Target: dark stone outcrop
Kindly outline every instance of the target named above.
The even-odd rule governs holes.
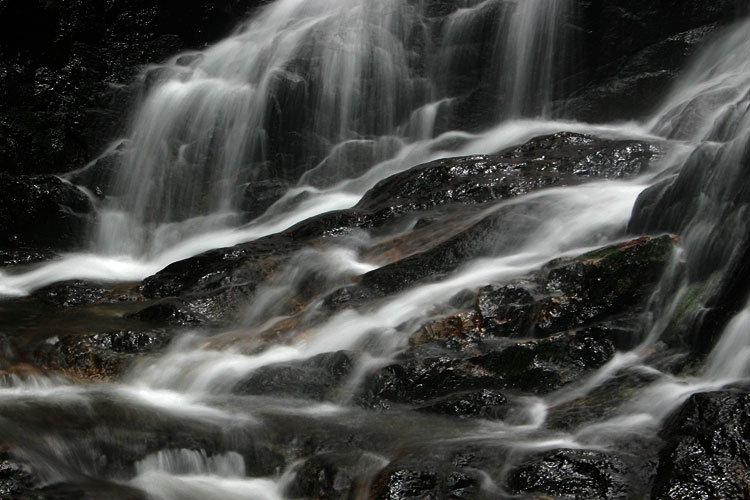
[[[168,331],[160,330],[143,331],[125,330],[105,332],[87,335],[70,335],[52,338],[20,354],[38,365],[50,370],[58,370],[82,378],[100,381],[119,376],[137,359],[146,354],[160,352],[166,346],[172,335]]]
[[[282,394],[316,400],[329,400],[334,399],[354,367],[354,354],[343,351],[329,353],[324,353],[302,361],[270,365],[262,367],[236,385],[234,391],[241,394],[267,395],[275,395]]]
[[[38,479],[34,475],[30,467],[4,451],[0,450],[0,498],[32,498],[31,491]]]
[[[646,171],[650,162],[661,154],[658,148],[645,142],[629,140],[609,140],[577,133],[562,132],[534,138],[520,146],[512,147],[492,155],[477,155],[436,160],[394,175],[380,182],[365,195],[355,208],[370,213],[386,209],[392,212],[423,210],[451,202],[476,204],[519,196],[546,187],[579,183],[591,178],[623,178],[637,175]]]
[[[33,298],[47,304],[60,308],[67,308],[96,303],[102,300],[111,292],[111,288],[79,280],[62,282],[43,287],[32,294]]]
[[[438,414],[455,417],[466,418],[476,417],[477,418],[498,419],[502,420],[507,414],[510,407],[508,399],[501,393],[497,391],[488,389],[480,389],[480,390],[464,393],[455,394],[446,398],[418,408],[417,411]]]
[[[280,257],[286,257],[299,246],[285,237],[268,237],[250,243],[229,248],[212,250],[191,258],[171,264],[161,271],[143,281],[141,289],[146,298],[159,298],[182,295],[189,292],[221,290],[235,282],[244,282],[251,286],[259,283],[280,265]]]
[[[750,458],[750,396],[744,391],[722,391],[694,394],[676,411],[665,422],[661,435],[666,444],[661,454],[652,498],[656,500],[694,500],[710,498],[745,498],[750,490],[746,471]]]
[[[610,141],[574,133],[559,133],[533,139],[525,144],[493,155],[482,155],[439,160],[418,166],[384,180],[371,189],[354,209],[377,222],[384,217],[427,210],[447,204],[478,204],[520,196],[546,187],[572,185],[594,178],[622,178],[642,174],[660,152],[656,147],[639,141]],[[453,270],[468,259],[499,253],[503,246],[513,242],[496,237],[528,226],[524,218],[526,206],[509,206],[479,220],[474,213],[454,223],[455,233],[432,238],[426,250],[381,267],[362,276],[359,283],[351,289],[339,291],[327,301],[337,306],[349,301],[356,302],[396,292],[424,279],[436,279]],[[440,220],[437,225],[445,228],[446,220]],[[424,226],[432,221],[427,217]],[[415,232],[419,234],[419,222]]]
[[[557,102],[556,107],[559,114],[592,123],[600,123],[616,120],[638,119],[657,108],[674,84],[685,64],[712,35],[716,35],[719,30],[718,24],[707,24],[672,36],[640,50],[633,54],[594,69],[599,73],[609,73],[603,81],[595,81],[575,91],[568,97]]]
[[[630,498],[639,498],[636,493],[640,486],[628,476],[628,468],[624,462],[615,456],[596,451],[563,449],[532,458],[511,473],[508,480],[510,489],[516,493],[536,493],[538,498],[553,498],[559,500],[589,499],[606,500],[624,500]]]
[[[499,398],[494,398],[495,391],[521,393],[544,394],[580,378],[583,374],[610,359],[614,353],[612,341],[605,337],[583,333],[577,334],[560,333],[549,338],[497,345],[491,342],[474,344],[476,348],[492,350],[484,354],[473,356],[453,350],[434,353],[424,349],[414,349],[403,353],[398,362],[369,374],[360,400],[365,406],[384,407],[403,405],[417,405],[420,410],[490,417],[502,415],[505,411]],[[489,390],[487,402],[483,401],[485,390]],[[499,406],[497,414],[492,406]]]
[[[265,1],[222,0],[217,2],[162,0],[157,2],[96,0],[86,1],[49,2],[41,0],[8,0],[0,3],[0,146],[0,169],[5,172],[29,174],[63,172],[84,166],[120,130],[123,115],[137,93],[137,88],[128,86],[142,65],[159,61],[182,50],[199,48],[229,33],[246,14]]]
[[[374,500],[406,500],[411,499],[428,500],[441,498],[452,499],[490,499],[494,496],[482,490],[482,477],[478,470],[472,467],[471,459],[456,453],[446,456],[440,453],[426,451],[419,454],[400,457],[377,474],[370,489],[370,497]]]
[[[81,247],[93,210],[92,204],[84,193],[72,185],[54,176],[16,177],[6,174],[0,173],[0,183],[2,187],[0,194],[0,249],[10,250],[29,249],[49,249],[62,250]]]
[[[599,122],[640,118],[646,115],[665,95],[677,78],[679,71],[705,40],[749,10],[745,0],[724,0],[708,3],[697,0],[682,1],[674,0],[657,2],[622,0],[609,1],[591,0],[578,0],[576,4],[578,17],[569,21],[580,29],[572,32],[579,42],[582,56],[569,68],[569,79],[565,86],[568,92],[560,92],[569,102],[558,101],[558,113],[587,121]]]
[[[542,300],[542,307],[536,327],[537,336],[548,332],[555,332],[572,326],[603,319],[621,312],[632,310],[644,301],[658,282],[668,262],[677,239],[668,235],[654,238],[646,237],[617,245],[610,246],[583,255],[569,262],[555,263],[548,268],[544,288],[549,297]]]

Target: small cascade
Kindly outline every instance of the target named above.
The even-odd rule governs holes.
[[[698,57],[684,79],[651,123],[657,133],[679,137],[687,141],[693,150],[677,173],[651,187],[641,195],[635,207],[630,229],[636,232],[652,232],[665,231],[681,234],[686,265],[666,280],[678,281],[671,286],[682,290],[673,295],[682,305],[674,306],[679,313],[665,335],[677,336],[700,350],[708,350],[716,340],[715,335],[708,338],[705,329],[714,329],[730,316],[744,307],[746,289],[740,276],[748,264],[746,250],[750,237],[745,222],[750,205],[745,167],[749,162],[750,140],[750,44],[745,36],[750,25],[746,20],[730,29]],[[687,316],[681,313],[687,310],[693,311]],[[684,330],[693,332],[686,337]]]

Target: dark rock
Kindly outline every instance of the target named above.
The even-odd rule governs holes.
[[[270,394],[274,395],[282,394],[318,400],[333,399],[353,369],[354,359],[352,354],[344,351],[321,354],[300,362],[293,362],[271,365],[262,367],[237,384],[233,391],[242,394]]]
[[[661,41],[687,31],[717,22],[729,23],[748,8],[742,0],[722,0],[709,4],[696,0],[685,1],[671,0],[656,3],[643,0],[617,0],[605,3],[593,0],[582,0],[578,2],[586,36],[584,40],[587,67],[594,70],[620,58],[637,52]]]
[[[306,460],[297,472],[293,481],[286,492],[287,496],[298,498],[308,498],[318,500],[338,498],[342,499],[354,498],[359,487],[367,481],[370,476],[382,466],[381,461],[362,452],[346,451],[342,452],[331,452],[318,454]]]
[[[35,477],[31,468],[26,464],[16,459],[8,453],[0,451],[0,498],[32,498],[31,491],[39,479]]]
[[[397,500],[416,499],[427,500],[450,499],[487,499],[495,497],[482,489],[483,477],[477,467],[485,466],[494,467],[500,454],[495,450],[488,451],[496,457],[478,456],[458,450],[442,450],[438,448],[420,450],[401,456],[389,464],[376,475],[370,487],[368,498],[380,500]]]
[[[49,260],[57,255],[49,251],[24,249],[22,250],[0,250],[0,267],[18,266],[21,265],[32,264]]]
[[[574,431],[589,423],[617,417],[623,405],[636,392],[646,387],[656,381],[658,377],[656,374],[633,370],[624,370],[595,388],[585,395],[557,406],[549,408],[549,412],[545,423],[548,429],[570,431]],[[650,466],[655,470],[656,459]]]
[[[658,153],[656,148],[645,143],[629,141],[608,141],[580,134],[559,133],[536,138],[523,145],[492,156],[483,155],[439,160],[418,166],[380,182],[366,194],[354,210],[361,215],[358,220],[353,214],[350,219],[363,226],[378,225],[402,215],[433,209],[444,204],[478,204],[518,196],[547,187],[576,184],[593,177],[625,177],[642,173]],[[526,205],[511,205],[480,219],[475,215],[448,222],[442,220],[434,225],[441,226],[442,234],[432,237],[426,250],[408,256],[363,275],[356,286],[327,299],[329,306],[341,306],[349,298],[359,302],[396,292],[425,279],[435,280],[454,270],[468,259],[500,253],[503,247],[518,243],[512,238],[498,238],[498,234],[527,234]],[[446,227],[454,229],[454,233],[446,232]]]
[[[482,326],[488,333],[498,336],[528,336],[533,326],[535,299],[526,287],[515,285],[511,285],[498,288],[488,286],[480,289],[477,299],[477,309],[482,319]]]
[[[666,420],[661,435],[667,443],[660,454],[660,460],[652,496],[656,500],[678,499],[683,500],[714,498],[745,498],[748,493],[747,464],[750,460],[750,395],[736,390],[693,394],[684,404]]]
[[[365,406],[387,408],[397,405],[416,405],[429,411],[444,412],[464,411],[495,418],[504,416],[506,412],[498,399],[491,403],[496,394],[495,390],[539,394],[547,393],[580,378],[583,374],[609,360],[614,354],[614,349],[609,339],[580,334],[561,333],[548,338],[501,345],[487,343],[481,348],[490,352],[478,355],[470,350],[466,352],[454,351],[437,355],[419,348],[413,348],[401,354],[400,361],[367,374],[359,402]],[[496,412],[493,406],[500,406]],[[483,402],[485,396],[490,399]]]
[[[417,411],[423,412],[440,414],[448,416],[469,418],[472,417],[494,419],[503,419],[509,411],[508,399],[500,392],[487,389],[483,389],[478,391],[455,395],[437,402],[417,408]]]
[[[489,372],[472,363],[446,356],[436,358],[418,359],[409,359],[410,353],[406,353],[404,362],[390,365],[369,374],[365,380],[360,398],[361,404],[368,407],[389,408],[395,405],[411,404],[424,405],[432,399],[438,399],[459,392],[501,387],[501,383],[493,379]]]
[[[531,459],[511,473],[508,479],[509,488],[516,493],[534,493],[551,497],[561,500],[585,499],[610,500],[623,500],[629,498],[643,498],[632,495],[639,485],[632,483],[625,463],[617,457],[600,452],[585,450],[569,450],[563,449]]]
[[[186,326],[199,324],[205,322],[206,318],[195,312],[190,310],[190,307],[178,299],[166,299],[138,311],[127,316],[127,317],[149,323],[153,323],[159,325],[166,325],[164,324]]]
[[[45,303],[64,308],[95,303],[99,301],[109,293],[111,289],[94,284],[82,281],[71,281],[67,282],[58,283],[41,288],[33,293],[32,297]]]
[[[32,359],[37,365],[50,370],[61,370],[79,377],[100,380],[106,380],[119,376],[139,357],[145,354],[157,352],[163,349],[171,338],[171,334],[163,330],[143,331],[121,330],[85,335],[70,335],[50,338],[45,342],[32,347],[30,352],[23,353],[24,357]]]
[[[7,249],[33,248],[65,250],[80,246],[88,225],[93,208],[91,202],[85,194],[70,184],[52,176],[26,177],[15,177],[0,173],[0,182],[3,187],[0,197],[0,247]]]
[[[141,288],[145,298],[160,298],[180,295],[189,291],[193,292],[220,289],[230,285],[233,279],[257,284],[280,265],[277,257],[287,255],[297,247],[294,243],[284,239],[269,237],[247,244],[229,248],[212,250],[191,258],[171,264],[161,271],[143,281]]]
[[[646,171],[651,160],[658,156],[660,150],[645,142],[601,139],[576,133],[561,132],[556,134],[534,138],[523,145],[511,148],[493,155],[480,155],[443,159],[417,166],[381,181],[366,194],[355,208],[361,211],[389,210],[398,212],[422,210],[450,202],[480,203],[517,196],[545,187],[578,183],[590,178],[620,178],[637,175]]]
[[[646,237],[607,247],[588,253],[567,262],[563,260],[550,264],[544,286],[548,297],[541,300],[541,309],[536,326],[537,336],[581,325],[612,316],[640,305],[654,289],[672,254],[677,239],[669,234],[658,237]]]
[[[659,105],[672,87],[686,62],[710,36],[718,30],[718,24],[708,24],[669,37],[630,55],[625,56],[616,61],[595,69],[599,74],[608,73],[607,78],[603,81],[593,82],[581,89],[577,89],[567,98],[556,103],[559,114],[592,123],[600,123],[615,120],[631,120],[640,118],[645,116]]]
[[[241,205],[241,209],[250,220],[261,215],[272,205],[277,201],[288,191],[289,187],[284,181],[272,179],[270,180],[256,181],[249,183],[245,189],[243,199]]]
[[[161,60],[181,50],[200,47],[227,34],[248,11],[265,2],[261,0],[252,1],[224,0],[218,2],[161,0],[157,3],[112,1],[68,1],[63,7],[56,2],[9,0],[0,5],[0,72],[3,76],[0,88],[0,164],[5,172],[31,174],[69,171],[82,166],[118,132],[127,106],[134,101],[137,91],[127,87],[141,65]],[[26,35],[17,36],[17,26],[24,26]]]
[[[398,500],[408,498],[413,498],[422,500],[435,499],[436,497],[434,490],[437,485],[438,476],[434,473],[402,469],[391,472],[387,478],[388,482],[384,492],[374,497],[379,500]]]
[[[543,394],[556,389],[567,383],[580,377],[585,367],[580,359],[575,359],[571,354],[576,352],[571,347],[572,338],[565,334],[559,334],[549,338],[515,344],[472,359],[474,363],[486,370],[505,387],[521,391]]]
[[[689,290],[663,338],[672,346],[688,347],[698,353],[708,353],[728,321],[746,305],[750,292],[744,277],[750,269],[750,233],[741,214],[750,209],[750,178],[746,174],[745,167],[750,164],[750,139],[746,134],[735,137],[735,133],[718,125],[710,134],[711,141],[697,148],[676,175],[672,175],[641,193],[635,205],[628,230],[646,233],[653,233],[666,230],[683,235],[684,265],[674,271],[673,281],[684,280]],[[748,110],[745,102],[739,104],[729,111],[738,120],[747,118]]]
[[[470,351],[473,346],[487,337],[481,325],[481,318],[475,311],[469,312],[459,312],[446,317],[438,319],[422,326],[410,339],[410,345],[436,344],[449,349]]]
[[[670,258],[675,242],[674,237],[667,235],[655,238],[646,237],[607,247],[573,258],[558,259],[547,265],[544,272],[512,285],[488,286],[479,291],[474,311],[465,311],[436,320],[424,326],[411,337],[411,347],[402,354],[398,362],[369,375],[360,401],[367,406],[389,407],[395,404],[414,404],[426,407],[453,401],[448,395],[482,389],[495,389],[537,393],[550,392],[581,377],[584,373],[601,366],[614,357],[616,347],[628,349],[640,342],[641,335],[638,318],[644,302],[658,281],[662,270]],[[542,339],[513,342],[498,337],[516,336],[523,331],[534,332]],[[524,325],[523,329],[516,328],[502,329],[498,325]]]
[[[109,150],[82,168],[65,175],[65,178],[75,185],[88,189],[90,193],[100,198],[112,193],[113,187],[113,183],[116,178],[116,174],[119,163],[122,159],[126,144],[123,142]]]
[[[611,320],[622,314],[636,316],[660,279],[661,273],[671,257],[675,242],[675,237],[666,235],[655,238],[645,237],[610,246],[573,258],[559,259],[548,264],[542,272],[505,285],[488,285],[478,291],[473,311],[456,314],[429,324],[412,337],[412,344],[422,344],[435,340],[445,347],[463,347],[490,337],[546,336],[560,331],[585,329],[586,335],[607,337],[611,343],[621,349],[629,349],[640,341],[639,332],[630,323],[619,325]],[[595,354],[580,346],[582,357],[586,351],[591,365]]]
[[[73,482],[50,485],[35,491],[30,498],[45,498],[43,499],[65,500],[73,498],[83,500],[95,500],[103,498],[114,500],[147,500],[147,495],[143,492],[130,486],[113,482],[99,481],[91,481]]]

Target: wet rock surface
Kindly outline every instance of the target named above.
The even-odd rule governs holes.
[[[295,362],[265,366],[256,371],[247,378],[236,385],[233,391],[242,394],[268,394],[275,395],[282,394],[311,399],[336,400],[342,395],[342,386],[347,380],[353,369],[356,360],[354,354],[343,351],[333,353],[324,353],[300,362]]]
[[[244,15],[264,2],[225,0],[217,2],[159,0],[155,3],[141,2],[73,1],[62,3],[37,0],[8,0],[0,6],[0,72],[3,76],[0,88],[0,169],[5,172],[29,174],[64,172],[80,168],[100,152],[119,130],[122,116],[137,95],[137,87],[129,86],[140,65],[160,61],[181,50],[196,49],[227,34]],[[19,34],[17,26],[26,27]]]
[[[750,395],[744,390],[701,393],[693,395],[676,411],[666,421],[661,434],[666,443],[660,455],[660,460],[652,497],[656,500],[718,498],[742,498],[747,496],[748,488],[746,465],[750,459],[750,447],[748,439],[748,426],[750,422]]]
[[[509,478],[509,486],[514,493],[536,493],[538,498],[554,498],[560,500],[586,498],[608,500],[636,498],[639,487],[628,474],[628,467],[621,459],[599,452],[584,450],[569,450],[563,449],[532,459],[512,472]]]
[[[451,202],[480,203],[522,195],[541,188],[557,185],[569,185],[590,178],[622,178],[637,175],[646,171],[650,162],[661,154],[657,147],[645,142],[625,140],[609,140],[576,133],[562,132],[551,135],[537,137],[520,146],[511,148],[493,155],[478,155],[437,160],[413,168],[384,180],[371,189],[355,207],[360,210],[373,212],[386,209],[397,212],[420,210]]]
[[[31,360],[36,364],[50,370],[59,371],[80,378],[101,381],[120,376],[137,360],[147,354],[162,352],[172,337],[172,333],[164,330],[141,331],[121,330],[85,335],[73,335],[49,338],[42,344],[22,352],[21,356]]]
[[[578,257],[550,263],[537,282],[486,287],[480,290],[473,310],[440,319],[424,327],[412,337],[413,347],[403,353],[400,361],[371,374],[362,399],[363,404],[387,408],[394,404],[451,405],[450,400],[436,401],[453,393],[483,389],[511,390],[517,392],[546,393],[577,379],[589,370],[599,367],[611,359],[617,348],[632,348],[639,340],[630,328],[619,327],[611,320],[627,312],[619,321],[636,324],[639,307],[656,284],[661,271],[670,258],[674,244],[674,238],[669,235],[656,238],[644,238],[605,248]],[[582,293],[588,280],[606,287],[608,293]],[[534,335],[543,338],[512,341],[508,337]],[[512,327],[519,324],[529,325],[522,335]],[[490,300],[508,297],[515,300],[493,304]],[[517,307],[517,295],[522,297],[523,307]],[[608,280],[620,280],[619,287]]]
[[[0,450],[0,498],[26,498],[25,495],[29,495],[28,498],[31,498],[31,491],[35,485],[36,480],[30,467],[4,451]]]
[[[93,215],[94,207],[86,195],[75,187],[54,176],[16,176],[0,173],[0,183],[3,187],[0,197],[0,248],[6,251],[31,250],[28,260],[33,261],[41,249],[68,250],[80,247]]]
[[[640,118],[646,115],[670,89],[688,57],[696,52],[702,42],[716,34],[739,15],[747,12],[747,3],[736,0],[724,0],[708,4],[699,1],[679,2],[612,1],[608,2],[582,0],[577,3],[578,18],[572,22],[582,29],[578,33],[584,54],[577,68],[572,70],[569,87],[572,91],[565,95],[568,102],[560,102],[557,110],[561,115],[592,122]]]

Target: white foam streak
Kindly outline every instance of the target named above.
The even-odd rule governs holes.
[[[278,484],[274,481],[269,479],[237,479],[206,475],[189,475],[181,476],[155,471],[149,471],[138,476],[130,482],[134,486],[147,492],[150,498],[156,500],[204,500],[210,498],[219,498],[225,500],[284,500]]]

